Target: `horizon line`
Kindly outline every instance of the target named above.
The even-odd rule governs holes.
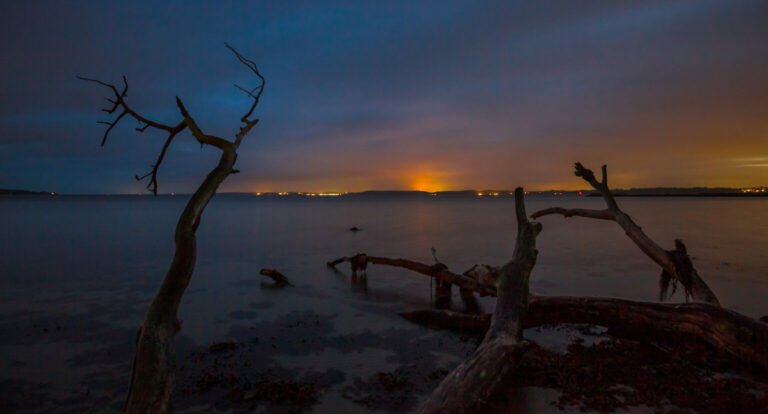
[[[438,191],[389,189],[385,190],[378,190],[370,189],[358,191],[230,191],[216,192],[221,195],[240,195],[269,196],[273,195],[282,196],[290,195],[313,196],[337,196],[370,193],[413,193],[434,194],[459,193],[483,195],[509,195],[513,194],[514,189],[497,189],[487,188],[484,189],[444,190]],[[722,191],[747,193],[762,189],[764,193],[768,186],[730,187],[716,187],[694,186],[692,187],[637,187],[612,189],[611,192],[632,192],[653,190],[655,192],[669,190],[678,192],[683,191],[713,191],[718,190]],[[6,189],[0,188],[0,195],[21,195],[25,194],[38,195],[85,196],[134,196],[155,195],[150,192],[140,192],[71,193],[44,191],[36,191],[21,189]],[[526,194],[564,193],[593,193],[594,189],[583,188],[574,190],[558,189],[534,190],[525,190]],[[156,195],[175,196],[190,195],[194,192],[164,192]]]

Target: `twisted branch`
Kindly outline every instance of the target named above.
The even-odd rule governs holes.
[[[683,286],[687,301],[689,296],[695,300],[719,306],[719,301],[714,293],[698,274],[693,265],[682,240],[675,239],[675,250],[665,250],[643,232],[641,228],[625,213],[619,208],[608,186],[607,167],[602,165],[602,181],[598,182],[593,172],[577,162],[575,166],[575,175],[582,178],[601,194],[607,206],[605,210],[569,209],[554,207],[538,211],[530,216],[535,219],[552,214],[559,214],[565,217],[583,217],[615,221],[622,227],[627,235],[643,252],[663,269],[660,279],[660,299],[664,300],[667,296],[669,285],[674,282],[673,289],[678,281]]]
[[[76,77],[81,80],[91,82],[104,86],[111,90],[114,95],[114,99],[108,98],[104,98],[113,106],[106,108],[102,108],[102,111],[112,115],[119,107],[123,110],[111,122],[101,121],[97,122],[108,125],[101,142],[102,147],[106,144],[107,138],[115,126],[127,115],[144,124],[142,127],[135,128],[136,131],[143,132],[150,127],[156,129],[169,133],[157,159],[150,172],[141,176],[135,174],[135,178],[140,181],[146,178],[151,177],[146,187],[150,191],[157,196],[157,176],[158,170],[165,156],[168,147],[175,136],[186,128],[187,124],[183,120],[174,126],[168,125],[153,121],[138,113],[130,107],[126,101],[128,86],[127,78],[122,76],[124,86],[122,91],[119,92],[116,86],[97,79],[78,76]]]

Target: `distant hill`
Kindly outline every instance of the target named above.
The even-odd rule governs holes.
[[[38,192],[26,190],[10,189],[0,189],[0,195],[47,195],[52,193],[44,191]]]
[[[663,196],[667,197],[684,196],[694,196],[709,197],[718,196],[725,197],[744,196],[748,197],[761,196],[768,196],[768,192],[766,192],[764,187],[753,188],[748,190],[737,188],[719,188],[699,187],[687,188],[665,187],[655,187],[651,188],[640,188],[622,189],[610,190],[614,196],[640,197],[649,196]],[[597,193],[591,192],[588,196],[600,196]]]

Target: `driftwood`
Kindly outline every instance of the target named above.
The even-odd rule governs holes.
[[[287,277],[275,269],[268,269],[264,268],[260,270],[260,275],[262,275],[271,278],[274,282],[271,284],[262,284],[262,287],[269,288],[280,288],[286,286],[294,286],[290,282]]]
[[[522,321],[525,327],[571,323],[584,323],[605,326],[616,334],[645,335],[661,334],[677,338],[704,342],[731,356],[740,363],[743,370],[765,375],[768,371],[768,324],[710,303],[665,304],[606,298],[551,297],[530,295],[528,316]],[[394,259],[360,253],[351,257],[343,257],[327,264],[332,267],[341,262],[351,262],[353,269],[366,268],[368,263],[404,268],[440,280],[458,285],[467,292],[496,296],[498,281],[503,269],[487,265],[477,265],[462,274],[454,273],[446,267],[435,269],[430,265],[406,259]],[[413,322],[436,327],[476,333],[487,333],[492,320],[492,315],[469,315],[446,310],[435,310],[431,309],[401,313],[403,317]],[[506,362],[497,361],[500,365],[515,364],[517,355]]]
[[[530,274],[535,264],[537,252],[535,245],[536,237],[541,230],[541,224],[529,222],[526,216],[522,188],[517,188],[515,192],[516,212],[518,226],[516,243],[512,260],[500,269],[497,284],[497,297],[495,309],[488,329],[482,342],[472,356],[450,372],[421,408],[419,413],[457,413],[474,412],[484,405],[495,392],[508,373],[512,371],[530,344],[523,340],[522,331],[528,307],[528,290]]]
[[[353,275],[359,272],[365,273],[368,264],[385,265],[407,269],[421,274],[429,276],[441,281],[448,282],[457,286],[462,289],[480,294],[481,296],[496,295],[496,287],[492,285],[483,283],[477,279],[464,274],[458,274],[451,271],[444,265],[429,265],[419,262],[407,259],[397,258],[390,258],[378,256],[371,256],[364,253],[359,253],[353,256],[344,256],[326,263],[328,267],[334,267],[340,263],[349,261]]]
[[[649,303],[619,299],[583,297],[553,297],[530,295],[529,316],[526,320],[526,328],[548,324],[579,323],[597,324],[611,328],[615,332],[660,332],[684,338],[696,339],[714,346],[747,365],[752,364],[759,371],[768,372],[768,324],[721,307],[705,303],[673,304]],[[426,270],[431,266],[406,259],[392,259],[375,256],[365,256],[373,263],[405,268],[427,276],[458,281],[465,289],[486,295],[496,296],[496,287],[491,285],[493,278],[479,279],[471,278],[468,274],[498,273],[495,267],[479,264],[462,276],[446,269],[434,274]],[[440,328],[479,333],[485,332],[490,322],[490,315],[469,315],[447,310],[419,310],[400,314],[405,318],[414,322]],[[476,268],[485,268],[484,272],[475,272]]]
[[[124,87],[121,92],[113,85],[94,79],[78,77],[83,80],[96,83],[111,89],[115,98],[106,98],[113,106],[102,110],[110,114],[121,111],[112,122],[103,122],[109,125],[102,140],[103,147],[111,130],[127,115],[144,124],[136,130],[143,132],[149,127],[165,131],[168,135],[156,162],[149,173],[136,179],[150,178],[147,188],[157,195],[157,173],[170,143],[183,130],[188,129],[201,145],[210,145],[219,149],[222,153],[218,164],[208,175],[189,200],[177,223],[174,239],[176,249],[171,265],[155,298],[149,308],[138,334],[130,388],[125,409],[125,413],[166,413],[171,411],[172,398],[176,372],[176,361],[174,349],[174,339],[181,326],[181,322],[178,318],[178,310],[183,295],[190,281],[196,261],[196,233],[203,211],[216,192],[220,184],[231,174],[239,172],[233,168],[237,157],[237,150],[246,134],[258,123],[258,119],[249,119],[259,102],[265,83],[254,62],[242,57],[232,46],[226,45],[229,50],[260,79],[260,84],[250,91],[242,88],[252,99],[251,108],[239,119],[243,124],[232,141],[204,133],[177,96],[176,103],[182,118],[176,125],[168,125],[153,121],[139,114],[126,103],[128,84],[123,76]]]
[[[728,309],[702,303],[672,304],[652,303],[610,298],[572,297],[553,297],[529,295],[529,312],[524,324],[524,328],[571,323],[593,324],[608,327],[612,334],[646,338],[658,335],[679,339],[683,342],[691,340],[705,342],[739,361],[741,370],[762,375],[768,374],[768,325]],[[490,325],[491,314],[470,315],[448,310],[427,309],[400,313],[405,319],[422,325],[468,333],[484,334]]]
[[[693,300],[720,306],[719,301],[711,289],[698,274],[693,265],[683,241],[679,239],[675,240],[675,250],[665,250],[644,233],[641,228],[631,218],[619,208],[608,187],[607,166],[602,165],[602,181],[598,182],[591,170],[587,169],[577,162],[575,166],[575,175],[581,177],[600,193],[605,201],[607,208],[602,210],[580,209],[568,209],[557,207],[549,208],[535,212],[531,217],[535,219],[549,214],[560,214],[566,218],[575,216],[614,221],[620,225],[630,239],[650,258],[662,268],[660,279],[660,299],[665,299],[671,282],[673,287],[673,293],[678,281],[683,287],[686,297],[690,296]]]

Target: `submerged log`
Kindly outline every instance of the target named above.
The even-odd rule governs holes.
[[[648,338],[658,334],[670,337],[704,342],[730,355],[741,363],[741,369],[762,375],[768,374],[768,325],[728,309],[702,303],[674,304],[652,303],[610,298],[574,297],[555,297],[530,295],[529,312],[524,324],[524,328],[571,323],[593,324],[608,327],[613,334]],[[405,319],[423,325],[467,333],[484,334],[490,325],[491,315],[469,315],[447,310],[427,309],[401,313]]]
[[[606,326],[613,331],[635,334],[639,332],[657,332],[678,337],[696,339],[718,348],[748,366],[753,365],[756,371],[768,372],[768,316],[757,320],[716,305],[704,303],[672,304],[650,303],[619,299],[580,297],[551,297],[530,295],[529,314],[524,326],[529,327],[549,324],[584,323]],[[489,265],[477,265],[460,275],[446,268],[437,273],[430,272],[430,265],[405,259],[393,259],[375,256],[367,256],[368,262],[408,269],[433,278],[452,281],[463,289],[486,295],[496,296],[496,287],[492,284],[498,279],[499,269]],[[467,315],[445,310],[425,310],[402,313],[403,317],[414,322],[442,328],[468,332],[485,333],[490,322],[490,315]]]
[[[629,238],[650,258],[662,268],[660,279],[660,298],[665,300],[670,284],[679,282],[683,286],[686,297],[690,296],[693,300],[721,306],[715,294],[697,272],[693,265],[682,240],[675,239],[675,250],[665,250],[644,233],[641,228],[625,213],[619,207],[609,189],[607,179],[607,167],[602,165],[602,181],[598,182],[593,172],[577,162],[575,166],[575,175],[582,178],[601,194],[607,206],[605,210],[575,209],[568,209],[557,207],[549,208],[538,211],[530,216],[535,219],[552,214],[560,214],[566,218],[573,217],[582,217],[614,221],[621,226]]]
[[[523,340],[522,331],[528,305],[528,290],[530,274],[535,264],[537,253],[535,242],[536,237],[541,230],[541,224],[529,222],[526,216],[522,189],[518,187],[515,191],[516,213],[518,227],[516,244],[512,260],[500,270],[497,285],[497,297],[495,309],[488,329],[482,342],[472,356],[449,373],[420,409],[419,413],[459,413],[474,412],[481,408],[497,390],[507,374],[515,369],[517,363],[531,345]]]
[[[676,304],[647,303],[620,299],[564,297],[549,297],[530,295],[530,315],[525,327],[549,324],[576,323],[587,323],[605,326],[619,332],[622,327],[627,330],[654,331],[681,337],[695,338],[718,348],[746,364],[752,364],[760,371],[768,372],[768,323],[768,317],[763,317],[759,321],[730,310],[704,303]],[[445,268],[435,275],[429,271],[429,265],[405,259],[392,259],[375,256],[366,256],[375,259],[375,263],[408,269],[427,276],[455,281],[464,289],[485,295],[496,296],[496,287],[488,284],[496,279],[498,268],[486,265],[476,265],[461,276]],[[462,314],[446,310],[423,310],[403,313],[403,317],[414,322],[441,328],[484,333],[490,321],[490,316]]]
[[[286,286],[293,286],[293,284],[289,281],[287,277],[275,269],[268,269],[264,268],[260,270],[260,275],[262,275],[270,278],[273,280],[273,284],[262,284],[263,287],[272,288],[280,288]]]

